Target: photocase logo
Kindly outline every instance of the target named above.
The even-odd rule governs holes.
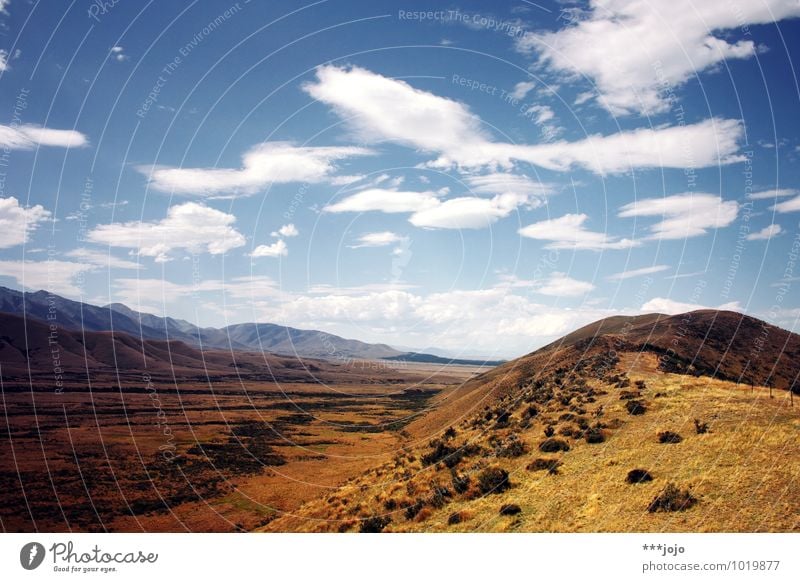
[[[33,570],[40,566],[45,557],[45,549],[43,545],[37,542],[30,542],[23,546],[20,552],[20,562],[23,568],[27,570]]]

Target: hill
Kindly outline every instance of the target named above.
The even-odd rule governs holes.
[[[170,380],[241,379],[275,381],[336,382],[344,378],[352,382],[374,382],[375,371],[360,372],[358,367],[337,365],[328,361],[298,358],[258,352],[235,352],[223,350],[200,350],[181,341],[144,339],[124,332],[108,332],[76,331],[50,326],[38,321],[0,312],[0,366],[4,383],[8,385],[16,380],[36,379],[36,387],[48,386],[57,381],[80,381],[88,376],[108,375],[121,378],[132,376],[140,380],[146,374],[155,379]]]
[[[113,303],[102,307],[67,299],[46,291],[22,292],[0,286],[0,312],[21,316],[47,323],[54,322],[63,329],[99,332],[121,332],[151,340],[177,340],[201,349],[261,351],[290,356],[331,359],[341,361],[349,359],[375,359],[402,355],[402,352],[384,344],[371,344],[315,330],[304,330],[268,323],[246,323],[232,325],[224,328],[198,327],[184,320],[138,312],[120,303]]]
[[[656,315],[601,320],[523,357],[493,369],[444,394],[433,411],[408,426],[409,444],[389,462],[377,466],[333,493],[303,506],[295,515],[282,517],[264,529],[273,531],[795,531],[800,528],[800,503],[792,487],[800,473],[796,436],[800,415],[788,387],[797,392],[800,336],[741,314],[722,311],[698,311],[676,316]]]

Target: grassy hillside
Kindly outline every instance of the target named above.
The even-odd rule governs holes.
[[[296,515],[279,518],[268,525],[268,531],[618,531],[797,531],[800,527],[800,502],[796,487],[800,473],[798,437],[800,430],[800,401],[792,408],[789,391],[770,391],[707,377],[664,373],[655,354],[624,354],[608,368],[587,366],[577,371],[550,372],[525,385],[502,391],[519,383],[521,376],[507,374],[505,384],[493,372],[478,379],[494,388],[484,392],[473,389],[465,396],[481,394],[485,403],[434,438],[398,454],[392,462],[376,467],[328,496],[304,505]]]

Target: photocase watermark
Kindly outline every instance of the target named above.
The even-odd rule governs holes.
[[[178,53],[162,67],[161,71],[144,100],[136,111],[137,118],[144,119],[149,111],[158,103],[161,93],[168,83],[170,79],[182,65],[184,60],[212,34],[221,26],[242,10],[242,3],[236,2],[200,29],[191,39],[178,49]],[[244,4],[249,3],[245,0]]]
[[[20,551],[20,565],[26,570],[34,570],[40,566],[45,559],[46,553],[44,546],[37,542],[30,542],[25,544]]]
[[[462,24],[470,28],[501,33],[513,38],[522,36],[527,32],[517,20],[498,19],[478,13],[463,12],[457,9],[421,11],[400,9],[397,16],[398,20],[405,21],[455,23]]]
[[[99,23],[101,19],[101,17],[107,15],[115,6],[121,2],[121,0],[94,0],[90,5],[87,11],[88,17]]]
[[[162,403],[155,386],[152,381],[150,374],[145,373],[142,378],[145,384],[145,388],[156,411],[156,424],[159,428],[166,441],[160,445],[158,449],[163,459],[168,462],[174,461],[178,456],[176,453],[177,448],[175,442],[175,438],[171,426],[168,421]]]
[[[22,88],[16,97],[9,126],[12,130],[18,128],[22,123],[22,116],[24,111],[28,106],[28,96],[31,90]],[[10,160],[12,149],[9,142],[7,140],[0,150],[0,197],[5,196],[7,176],[6,168],[10,166]]]

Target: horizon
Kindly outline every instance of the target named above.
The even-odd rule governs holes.
[[[642,7],[600,7],[597,3],[486,4],[468,0],[435,12],[422,2],[324,4],[299,8],[286,2],[162,7],[157,13],[119,2],[100,12],[72,10],[60,21],[37,5],[2,2],[0,54],[0,146],[0,226],[0,283],[18,289],[45,288],[66,298],[101,305],[120,302],[134,310],[216,328],[256,320],[392,345],[437,347],[454,353],[506,358],[538,348],[583,325],[612,315],[673,314],[703,308],[737,310],[794,332],[800,319],[800,305],[790,292],[799,277],[794,264],[800,247],[800,121],[794,113],[795,87],[783,68],[800,43],[800,7],[781,0],[745,6],[734,19],[723,3],[703,3],[703,28],[681,21],[678,9],[655,17]],[[632,29],[658,40],[640,54],[623,49]],[[685,54],[675,54],[664,34],[675,34]],[[586,43],[593,26],[608,32]],[[153,39],[153,27],[169,33]]]

